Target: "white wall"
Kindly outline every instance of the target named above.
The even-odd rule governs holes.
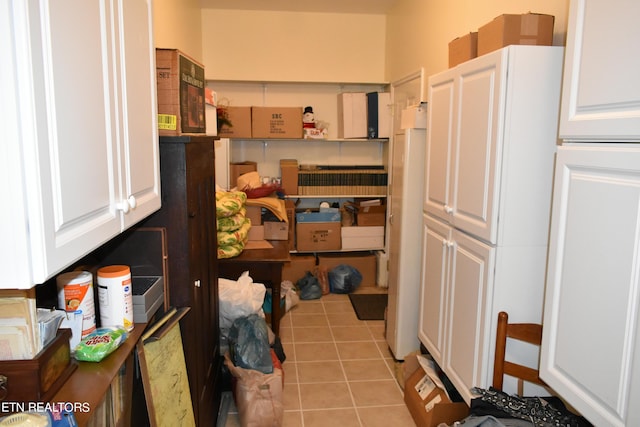
[[[201,13],[199,0],[154,0],[154,26],[155,46],[161,48],[177,48],[198,61],[202,63],[203,41],[201,29]]]
[[[530,12],[549,14],[555,16],[554,35],[554,45],[565,45],[569,0],[449,0],[445,1],[429,0],[399,0],[387,16],[386,51],[386,67],[385,76],[388,81],[392,82],[424,67],[426,77],[448,68],[448,43],[457,37],[473,31],[498,16],[505,13],[517,14]]]
[[[318,13],[202,9],[202,27],[205,73],[207,80],[287,81],[292,82],[363,82],[368,83],[385,82],[385,15]]]

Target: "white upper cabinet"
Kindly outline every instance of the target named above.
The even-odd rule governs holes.
[[[572,0],[570,6],[563,87],[560,137],[569,141],[640,141],[640,56],[637,51],[640,38],[640,27],[637,22],[640,15],[640,3],[636,0],[618,0],[613,2],[604,0]]]
[[[14,178],[10,184],[2,183],[2,195],[19,203],[18,210],[3,226],[13,230],[10,236],[24,251],[14,257],[18,262],[5,266],[10,273],[0,284],[1,288],[27,288],[44,281],[73,262],[161,207],[156,114],[155,58],[153,41],[151,0],[89,2],[81,0],[51,1],[26,1],[7,2],[8,26],[2,29],[3,49],[11,59],[2,65],[3,77],[11,77],[10,92],[0,102],[4,111],[13,111],[16,121],[9,124],[9,155],[0,161]],[[4,255],[0,264],[5,269]]]
[[[535,242],[546,245],[546,230],[549,220],[539,215],[541,205],[549,205],[548,195],[551,188],[553,154],[556,148],[560,74],[563,52],[562,47],[510,46],[472,60],[429,78],[428,123],[429,138],[427,144],[425,182],[424,211],[491,244],[521,244]]]

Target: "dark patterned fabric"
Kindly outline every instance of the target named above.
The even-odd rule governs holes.
[[[585,427],[590,425],[586,420],[573,414],[566,409],[559,399],[548,397],[522,397],[515,395],[510,395],[492,388],[488,389],[473,388],[472,392],[480,396],[471,401],[471,415],[492,415],[498,418],[509,417],[530,421],[535,427]]]

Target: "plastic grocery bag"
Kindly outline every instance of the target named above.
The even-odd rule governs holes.
[[[345,294],[353,292],[357,289],[362,281],[362,275],[357,269],[349,265],[341,264],[329,271],[328,275],[330,288],[332,293]]]
[[[229,331],[230,354],[235,365],[244,368],[257,370],[268,375],[273,372],[273,363],[271,357],[271,351],[268,328],[265,320],[254,313],[248,316],[236,319],[233,323]]]
[[[322,297],[322,292],[320,284],[318,280],[311,272],[307,271],[304,277],[298,280],[296,284],[297,287],[300,291],[299,299],[305,300],[318,299]]]
[[[283,395],[283,371],[279,367],[274,368],[274,372],[270,374],[264,374],[256,370],[240,368],[234,365],[230,357],[229,353],[225,353],[225,364],[233,377],[234,398],[242,427],[278,427],[282,425],[284,410],[282,401]]]
[[[219,306],[219,312],[220,328],[224,330],[229,329],[235,320],[241,317],[245,317],[251,314],[258,314],[264,316],[262,309],[266,291],[264,284],[258,283],[254,283],[247,270],[239,277],[237,281],[223,278],[218,278]]]

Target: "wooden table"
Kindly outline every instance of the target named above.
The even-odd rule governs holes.
[[[246,249],[237,257],[223,259],[219,259],[219,277],[233,280],[237,280],[244,271],[248,271],[254,282],[263,284],[272,290],[271,328],[278,337],[280,320],[282,315],[280,301],[281,297],[280,290],[282,279],[282,268],[285,262],[290,261],[288,241],[268,241],[274,248],[262,249]]]

